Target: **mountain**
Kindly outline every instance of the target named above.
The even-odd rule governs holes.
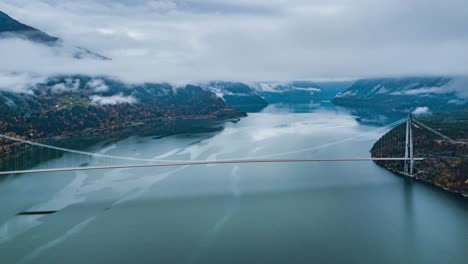
[[[467,107],[468,89],[468,82],[466,78],[458,77],[408,77],[404,78],[395,78],[365,79],[355,82],[350,88],[339,94],[331,101],[337,105],[353,107],[364,107],[377,108],[388,111],[414,113],[445,112],[459,110]]]
[[[101,129],[110,129],[124,127],[136,123],[148,122],[157,120],[182,119],[198,119],[237,118],[245,116],[246,114],[228,105],[213,93],[204,90],[200,87],[192,85],[178,88],[166,83],[157,84],[151,83],[132,85],[108,78],[102,77],[74,76],[60,76],[49,78],[46,82],[38,84],[26,93],[19,93],[4,91],[0,91],[0,133],[7,133],[35,138],[60,136],[79,133]]]
[[[259,111],[268,105],[268,102],[258,95],[254,89],[243,83],[237,82],[214,81],[202,85],[203,88],[214,93],[219,97],[223,99],[227,104],[247,112],[255,112]]]
[[[36,43],[49,46],[53,48],[68,48],[61,39],[47,34],[33,27],[24,24],[14,19],[5,13],[0,10],[0,39],[13,38],[18,38],[27,40]],[[71,51],[71,56],[77,59],[85,59],[110,60],[110,58],[104,56],[94,52],[82,47],[73,46],[69,47]]]

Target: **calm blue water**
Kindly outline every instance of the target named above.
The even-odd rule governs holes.
[[[0,263],[466,263],[468,235],[468,200],[424,184],[396,176],[371,162],[285,164],[208,165],[191,167],[128,169],[23,175],[0,181]],[[325,104],[295,106],[273,105],[238,122],[209,122],[198,124],[208,128],[196,133],[184,133],[163,137],[153,135],[128,137],[112,143],[97,143],[87,151],[146,159],[193,160],[245,158],[314,158],[370,157],[370,147],[386,131],[372,132],[379,127],[399,118],[375,114],[371,111],[349,111]],[[14,216],[24,210],[60,210],[55,214],[44,216]],[[57,166],[74,162],[73,157],[67,155],[36,167]],[[91,165],[105,164],[106,159],[85,160]]]

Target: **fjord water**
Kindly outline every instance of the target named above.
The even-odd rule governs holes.
[[[32,174],[10,177],[0,182],[0,263],[315,263],[466,263],[468,235],[468,204],[467,199],[418,182],[397,176],[369,161],[317,163],[205,165],[190,167],[155,168]],[[133,135],[113,141],[97,142],[86,151],[157,160],[204,160],[244,158],[324,158],[369,157],[372,144],[388,130],[374,131],[384,124],[393,122],[399,118],[363,111],[351,112],[324,103],[324,105],[272,106],[239,121],[195,121],[192,125],[184,122],[187,131],[162,135]],[[40,168],[63,165],[74,160],[66,155],[36,166]],[[56,213],[45,216],[15,216],[19,211],[60,210]],[[105,160],[94,159],[85,161],[91,165],[105,164]],[[191,129],[194,123],[198,129]]]

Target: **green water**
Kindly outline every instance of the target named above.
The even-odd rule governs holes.
[[[467,199],[424,184],[396,176],[373,163],[360,162],[284,164],[207,165],[191,167],[129,169],[22,175],[4,179],[0,183],[0,263],[466,263],[468,235],[468,206]],[[351,112],[328,105],[302,105],[298,106],[270,106],[260,113],[253,113],[238,122],[224,121],[211,122],[207,121],[187,122],[178,130],[126,134],[118,137],[97,140],[85,150],[93,152],[147,159],[192,160],[247,158],[314,158],[369,157],[369,149],[385,131],[367,133],[398,118],[363,111]],[[36,168],[70,165],[75,161],[72,156],[64,155],[36,166]],[[55,214],[44,216],[14,216],[24,210],[60,210]],[[97,158],[83,161],[92,165],[102,165],[109,161]]]

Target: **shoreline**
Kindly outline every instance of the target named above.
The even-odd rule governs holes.
[[[466,198],[468,198],[468,192],[463,192],[455,190],[449,188],[433,182],[428,181],[420,177],[414,176],[410,176],[393,169],[392,169],[377,161],[374,163],[390,172],[391,172],[395,175],[406,179],[414,180],[414,181],[435,187],[440,190],[443,191],[459,196]]]

